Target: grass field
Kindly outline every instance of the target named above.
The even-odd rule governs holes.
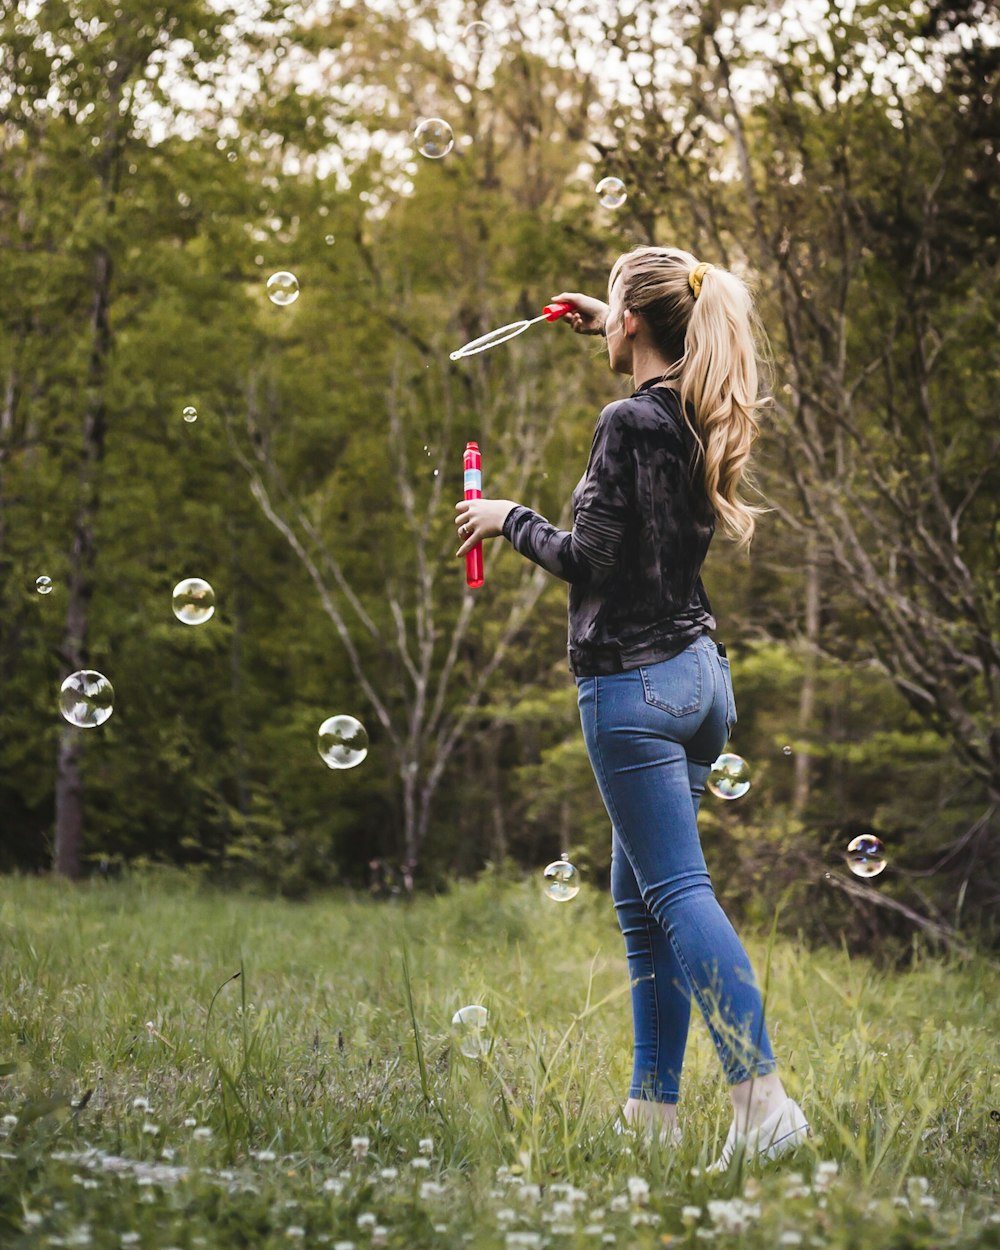
[[[998,1247],[1000,973],[985,963],[914,959],[905,970],[885,972],[838,952],[750,938],[786,1083],[813,1120],[814,1140],[786,1160],[706,1178],[731,1118],[715,1056],[700,1020],[693,1028],[682,1101],[683,1145],[659,1148],[613,1130],[630,1071],[630,1018],[623,951],[608,897],[586,889],[568,905],[550,903],[536,887],[483,880],[404,906],[340,895],[299,904],[217,892],[171,877],[150,876],[73,887],[47,880],[0,878],[0,1247],[194,1248],[486,1246],[502,1248],[675,1246]],[[449,1032],[454,1010],[474,1002],[489,1008],[492,1047],[481,1062],[461,1055]]]

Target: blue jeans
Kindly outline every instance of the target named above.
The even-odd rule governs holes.
[[[710,767],[724,747],[737,718],[729,665],[707,633],[670,660],[612,675],[577,679],[580,714],[589,757],[613,826],[612,897],[624,938],[631,984],[635,1047],[630,1097],[677,1103],[693,998],[702,1013],[730,1085],[774,1071],[776,1066],[765,1026],[763,1004],[747,954],[715,896],[699,840],[696,818]]]

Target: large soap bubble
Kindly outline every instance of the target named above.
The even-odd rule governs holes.
[[[417,126],[414,133],[414,142],[421,155],[433,159],[442,158],[450,152],[454,145],[454,133],[449,123],[439,118],[429,118],[421,121]]]
[[[71,724],[81,728],[90,728],[102,725],[113,713],[114,690],[111,683],[102,673],[92,670],[79,670],[68,676],[61,685],[59,702],[61,714]]]
[[[207,622],[215,613],[215,592],[208,582],[199,578],[185,578],[176,585],[172,593],[172,609],[178,620],[188,625],[197,625]]]
[[[595,191],[602,206],[609,209],[616,209],[622,206],[628,197],[624,182],[619,178],[610,176],[601,179],[595,187]]]
[[[452,1020],[452,1035],[461,1053],[466,1057],[472,1059],[481,1059],[487,1056],[491,1048],[492,1040],[486,1032],[489,1020],[488,1010],[483,1005],[473,1004],[461,1008],[454,1013]]]
[[[266,285],[268,297],[274,305],[283,306],[291,305],[298,297],[300,292],[298,280],[295,275],[288,271],[277,271],[269,277]]]
[[[749,766],[743,758],[733,753],[722,753],[714,762],[707,780],[707,786],[712,793],[722,799],[733,800],[741,797],[747,793],[751,786]]]
[[[361,722],[352,716],[340,714],[328,718],[321,724],[318,734],[318,750],[321,757],[330,769],[345,769],[355,767],[367,757],[369,742],[367,732]]]
[[[35,582],[35,588],[38,594],[43,595],[47,595],[51,593],[53,587],[51,578],[46,575],[40,575]]]
[[[547,865],[543,872],[546,895],[554,901],[563,902],[571,900],[580,892],[580,878],[579,873],[575,866],[566,859],[561,859]]]
[[[857,876],[868,878],[878,875],[886,868],[887,860],[884,845],[878,837],[870,834],[863,834],[851,840],[848,845],[845,856],[850,871]]]

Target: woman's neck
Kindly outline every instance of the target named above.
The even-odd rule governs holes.
[[[646,382],[669,373],[673,369],[673,364],[659,353],[647,347],[643,343],[636,342],[633,347],[632,372],[635,388],[640,387]]]

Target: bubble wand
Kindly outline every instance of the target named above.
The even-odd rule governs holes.
[[[526,319],[505,325],[478,338],[450,353],[450,360],[455,361],[482,352],[505,342],[522,333],[531,326],[541,321],[553,322],[573,310],[574,305],[564,302],[558,302],[545,306],[541,315],[532,319]]]

